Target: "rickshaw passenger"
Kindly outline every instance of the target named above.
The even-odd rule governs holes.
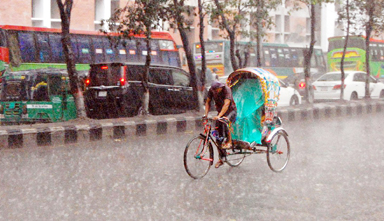
[[[236,105],[233,99],[232,92],[230,88],[224,84],[218,81],[214,81],[211,85],[207,98],[205,106],[205,116],[209,116],[208,115],[210,108],[210,104],[212,99],[214,100],[216,109],[219,113],[212,119],[216,120],[223,117],[227,117],[231,123],[234,123],[236,119],[237,111]],[[231,134],[227,126],[223,122],[215,121],[218,128],[219,136],[222,137],[227,137],[226,142],[222,146],[223,149],[227,149],[231,148],[232,142]],[[223,163],[220,159],[215,166],[217,168],[223,164]]]

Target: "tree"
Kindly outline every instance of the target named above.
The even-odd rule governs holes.
[[[249,22],[248,15],[249,15],[248,10],[249,5],[250,7],[250,2],[245,0],[246,1],[238,0],[230,0],[222,2],[219,2],[219,0],[214,0],[214,6],[216,7],[211,7],[211,20],[219,22],[219,26],[221,30],[225,30],[230,41],[230,57],[231,63],[233,70],[237,70],[239,68],[239,63],[236,60],[236,53],[235,48],[237,35],[241,33],[241,24],[247,23]],[[242,66],[242,63],[240,63],[240,66]]]
[[[126,6],[117,10],[110,19],[107,20],[110,31],[115,30],[124,38],[130,38],[134,35],[144,35],[147,49],[145,66],[145,70],[142,75],[142,85],[144,89],[144,94],[142,98],[142,107],[139,114],[145,115],[149,113],[149,89],[148,82],[149,70],[151,62],[151,30],[161,27],[161,21],[166,20],[166,13],[165,4],[168,0],[135,0],[135,3],[128,2]]]
[[[172,0],[168,5],[168,20],[170,23],[171,27],[174,27],[178,29],[182,41],[186,56],[190,75],[191,79],[191,85],[193,88],[195,100],[198,100],[198,107],[201,111],[203,107],[202,103],[202,99],[201,90],[199,90],[196,71],[196,67],[191,48],[188,38],[187,31],[190,27],[191,22],[187,20],[185,15],[190,15],[192,10],[193,9],[185,5],[183,0]]]
[[[70,35],[70,28],[71,12],[73,4],[73,0],[60,0],[56,0],[59,8],[62,26],[62,43],[65,56],[70,83],[70,89],[72,94],[74,95],[77,112],[77,116],[82,118],[86,117],[83,94],[82,92],[80,83],[77,75],[74,58],[71,42]]]
[[[344,82],[345,78],[344,63],[346,50],[348,45],[349,37],[351,32],[351,28],[355,28],[354,27],[356,23],[354,22],[356,19],[356,13],[354,13],[356,10],[356,6],[354,1],[350,2],[350,0],[346,0],[344,5],[340,9],[338,12],[338,22],[346,25],[346,27],[341,29],[345,31],[345,33],[346,33],[342,56],[340,64],[341,74],[341,87],[340,100],[344,100]]]
[[[201,84],[204,85],[205,85],[206,80],[205,75],[206,77],[206,53],[205,49],[204,32],[204,27],[205,29],[204,23],[204,19],[206,15],[206,14],[204,11],[204,5],[202,1],[203,0],[198,0],[198,7],[199,25],[199,37],[201,48],[202,61],[201,62]]]
[[[256,46],[256,51],[257,67],[261,67],[261,61],[262,39],[266,34],[266,30],[271,29],[274,24],[269,14],[270,11],[277,9],[278,6],[281,5],[281,0],[250,0],[250,7],[251,23],[251,27],[255,27],[255,31],[251,30],[249,34],[251,38],[251,42],[255,38],[257,43]]]
[[[307,103],[313,103],[313,96],[312,89],[310,68],[311,62],[310,62],[313,54],[314,46],[316,42],[315,36],[316,20],[316,6],[322,7],[320,6],[324,3],[330,3],[334,1],[332,0],[295,0],[293,10],[298,10],[302,8],[301,5],[303,4],[309,9],[310,13],[309,12],[310,20],[310,29],[311,27],[310,34],[310,42],[309,47],[304,53],[304,63],[305,85],[306,83],[305,92],[305,98]]]

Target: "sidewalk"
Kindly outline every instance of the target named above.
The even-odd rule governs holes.
[[[70,143],[74,143],[96,141],[106,139],[117,139],[121,140],[128,139],[134,136],[158,135],[170,133],[180,133],[191,132],[202,129],[201,118],[204,113],[194,112],[188,112],[183,114],[139,116],[128,118],[106,119],[101,120],[87,119],[77,119],[65,122],[40,124],[3,126],[0,127],[0,148],[27,147],[58,145],[64,145]],[[296,107],[282,107],[277,109],[278,114],[282,119],[284,125],[291,121],[301,121],[350,116],[369,114],[380,112],[384,112],[384,100],[371,100],[369,101],[361,101],[341,103],[339,102],[321,103],[317,103],[310,105],[303,105]],[[213,116],[217,112],[212,112]]]

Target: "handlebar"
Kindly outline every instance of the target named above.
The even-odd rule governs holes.
[[[219,121],[224,123],[228,125],[229,121],[230,120],[226,117],[222,117],[215,120],[217,121]],[[208,121],[213,122],[214,120],[212,117],[209,117],[203,116],[202,119],[208,122]]]

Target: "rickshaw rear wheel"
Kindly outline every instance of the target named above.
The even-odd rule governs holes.
[[[243,161],[245,157],[245,154],[241,154],[239,149],[231,149],[226,151],[227,155],[225,157],[225,161],[228,165],[232,167],[236,167],[240,165]]]
[[[201,178],[205,176],[209,170],[213,163],[214,158],[214,154],[213,149],[211,142],[206,140],[204,136],[200,135],[190,140],[187,145],[184,152],[184,166],[186,171],[189,176],[195,179]]]
[[[268,165],[272,171],[276,172],[280,172],[285,169],[288,163],[290,156],[290,145],[287,134],[282,131],[278,131],[272,138],[270,143],[268,144],[267,148],[267,159]]]

